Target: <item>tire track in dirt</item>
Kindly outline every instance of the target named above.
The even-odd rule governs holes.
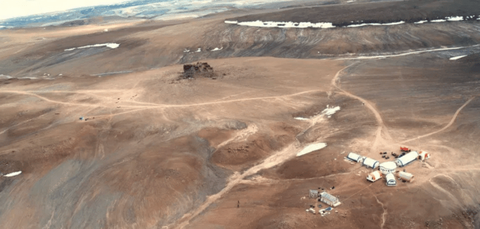
[[[298,92],[290,94],[270,96],[256,97],[237,99],[220,101],[206,102],[202,103],[184,104],[167,104],[147,103],[152,105],[150,106],[142,105],[144,106],[120,105],[120,106],[128,108],[143,108],[147,109],[164,108],[179,108],[197,106],[201,106],[222,104],[239,102],[274,99],[285,98],[322,91],[315,88],[315,90],[310,90]],[[79,103],[64,102],[50,99],[31,92],[21,91],[0,91],[0,93],[5,93],[18,94],[29,95],[37,97],[48,102],[61,104],[65,105],[82,106],[95,106],[100,107],[100,105],[91,104]],[[76,93],[74,91],[67,93]],[[146,102],[137,102],[140,103],[144,103]],[[133,101],[134,103],[137,101]]]
[[[408,142],[415,140],[416,140],[430,136],[436,134],[445,130],[451,126],[452,126],[456,119],[458,115],[462,110],[465,107],[476,97],[473,97],[468,100],[459,108],[457,110],[448,124],[444,127],[439,130],[429,133],[419,136],[418,137],[409,139],[401,142],[402,144]]]
[[[379,112],[371,102],[349,92],[343,89],[338,86],[337,82],[341,73],[346,69],[356,64],[357,63],[353,63],[340,70],[333,78],[331,81],[331,85],[336,89],[337,89],[347,96],[360,101],[374,114],[377,122],[379,126],[377,129],[375,136],[375,140],[372,146],[372,150],[375,149],[379,142],[380,141],[382,141],[382,134],[384,134],[388,139],[392,139],[392,138],[389,133]]]
[[[230,177],[224,189],[217,193],[207,197],[206,201],[196,209],[191,212],[184,215],[181,219],[177,221],[176,225],[171,225],[167,227],[173,226],[173,228],[183,228],[187,226],[190,222],[190,221],[201,213],[212,204],[222,197],[222,196],[230,191],[235,186],[243,181],[245,177],[255,174],[261,170],[270,168],[280,164],[295,156],[298,149],[298,144],[299,143],[295,142],[290,145],[282,150],[274,154],[267,158],[261,163],[255,166],[254,166],[242,173],[237,172]]]
[[[375,198],[378,204],[379,203],[382,207],[383,211],[382,216],[382,222],[380,226],[381,229],[383,229],[384,226],[386,221],[386,215],[388,214],[387,210],[384,205],[373,192],[371,189],[369,190],[373,193],[372,194]]]

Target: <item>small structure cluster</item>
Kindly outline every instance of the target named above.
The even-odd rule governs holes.
[[[395,157],[395,161],[389,161],[381,163],[374,159],[362,156],[358,154],[350,152],[345,159],[356,163],[361,162],[364,167],[370,168],[375,170],[367,175],[366,179],[371,182],[374,182],[383,178],[385,178],[386,186],[397,186],[396,178],[394,174],[398,172],[398,179],[407,182],[412,182],[414,177],[411,173],[408,173],[404,171],[396,171],[397,167],[403,167],[408,165],[416,160],[421,160],[423,161],[431,157],[431,154],[425,151],[413,151],[406,147],[400,147],[401,153],[399,154],[392,152],[391,155]],[[379,152],[385,160],[390,158],[386,156],[387,152]]]
[[[325,191],[319,192],[319,190],[312,189],[310,190],[309,191],[309,198],[312,199],[316,199],[318,203],[319,202],[322,202],[330,206],[324,209],[320,209],[323,206],[320,204],[318,205],[319,211],[318,209],[318,213],[322,216],[324,216],[331,213],[329,212],[335,207],[339,206],[341,203],[338,198],[330,194]],[[310,205],[306,210],[306,212],[310,212],[314,214],[316,214],[315,205]],[[334,188],[333,186],[332,189]]]

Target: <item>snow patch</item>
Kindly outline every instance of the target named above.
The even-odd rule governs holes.
[[[321,114],[327,116],[329,118],[334,114],[341,109],[340,106],[332,107],[334,106],[330,107],[328,104],[327,107],[327,108],[322,111]]]
[[[199,48],[194,52],[198,52],[196,53],[201,52],[201,48]]]
[[[399,22],[383,23],[370,23],[354,24],[346,26],[348,27],[356,27],[371,26],[375,26],[396,25],[403,24],[406,22],[404,21],[399,21]]]
[[[108,29],[104,29],[104,32],[108,32]]]
[[[417,22],[414,22],[414,24],[422,24],[428,22],[428,20],[421,20]]]
[[[437,20],[432,20],[429,22],[435,23],[442,22],[446,22],[446,20],[444,19],[435,19]]]
[[[0,79],[9,79],[14,78],[8,75],[6,75],[0,74]]]
[[[452,57],[448,60],[457,60],[465,57],[468,55],[463,55],[459,56]]]
[[[240,22],[232,21],[228,21],[228,24],[236,24],[242,26],[260,27],[271,28],[335,28],[332,23],[328,22],[320,22],[316,23],[306,22],[280,22],[268,21],[264,22],[259,20],[255,21]],[[227,23],[227,21],[224,22]]]
[[[461,16],[453,16],[451,17],[446,17],[447,21],[462,21],[463,19],[463,17]]]
[[[21,171],[16,171],[18,172],[14,172],[4,175],[4,177],[13,177],[21,174],[23,172]]]
[[[236,24],[239,22],[235,20],[236,21],[225,20],[224,23],[229,24]]]
[[[326,147],[328,145],[325,143],[317,143],[309,145],[308,146],[303,149],[303,150],[296,154],[297,157],[300,156],[310,153],[314,151],[322,149]]]
[[[223,49],[223,47],[219,48],[215,47],[217,48],[215,48],[212,50],[210,51],[219,51]]]
[[[300,117],[294,117],[295,120],[307,121],[311,119],[308,118]]]
[[[191,51],[188,49],[186,49],[182,52],[187,53]]]
[[[99,47],[107,47],[113,49],[115,49],[119,47],[121,45],[117,43],[105,43],[103,44],[97,44],[84,46],[72,48],[66,49],[63,51],[72,51],[78,49],[94,48]]]

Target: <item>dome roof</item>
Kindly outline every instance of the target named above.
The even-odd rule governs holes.
[[[386,169],[392,170],[397,168],[397,166],[395,162],[391,161],[387,162],[385,162],[380,164],[380,167]]]

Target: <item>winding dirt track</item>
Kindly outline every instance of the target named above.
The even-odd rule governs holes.
[[[443,128],[433,132],[419,136],[418,137],[409,139],[401,142],[402,143],[410,142],[411,141],[416,140],[433,135],[443,131],[450,127],[455,121],[458,115],[464,107],[465,107],[476,97],[473,97],[468,100],[459,108],[457,110],[448,124],[444,127]]]
[[[201,106],[223,104],[237,102],[261,100],[273,99],[286,98],[321,91],[316,89],[314,90],[310,90],[298,92],[290,94],[270,96],[257,97],[237,99],[217,101],[207,102],[202,103],[184,104],[168,104],[146,103],[144,102],[128,101],[132,103],[150,104],[150,106],[142,105],[135,106],[129,105],[122,105],[122,107],[133,108],[143,108],[147,109],[162,108],[180,108],[196,106]],[[79,106],[91,106],[104,107],[96,104],[80,103],[76,103],[64,102],[50,99],[32,92],[18,91],[0,91],[0,93],[20,94],[25,95],[30,95],[46,101],[48,102],[66,105]],[[78,93],[74,91],[64,92],[65,93]],[[49,92],[43,92],[46,93],[51,93]]]
[[[348,68],[356,64],[357,63],[354,63],[342,69],[335,75],[331,82],[331,85],[336,89],[340,91],[345,95],[360,101],[374,114],[377,122],[379,126],[376,132],[376,135],[374,144],[372,144],[372,150],[375,149],[382,137],[382,132],[386,137],[391,140],[392,138],[389,133],[379,112],[370,102],[343,89],[338,86],[337,84],[338,78],[343,71]]]

